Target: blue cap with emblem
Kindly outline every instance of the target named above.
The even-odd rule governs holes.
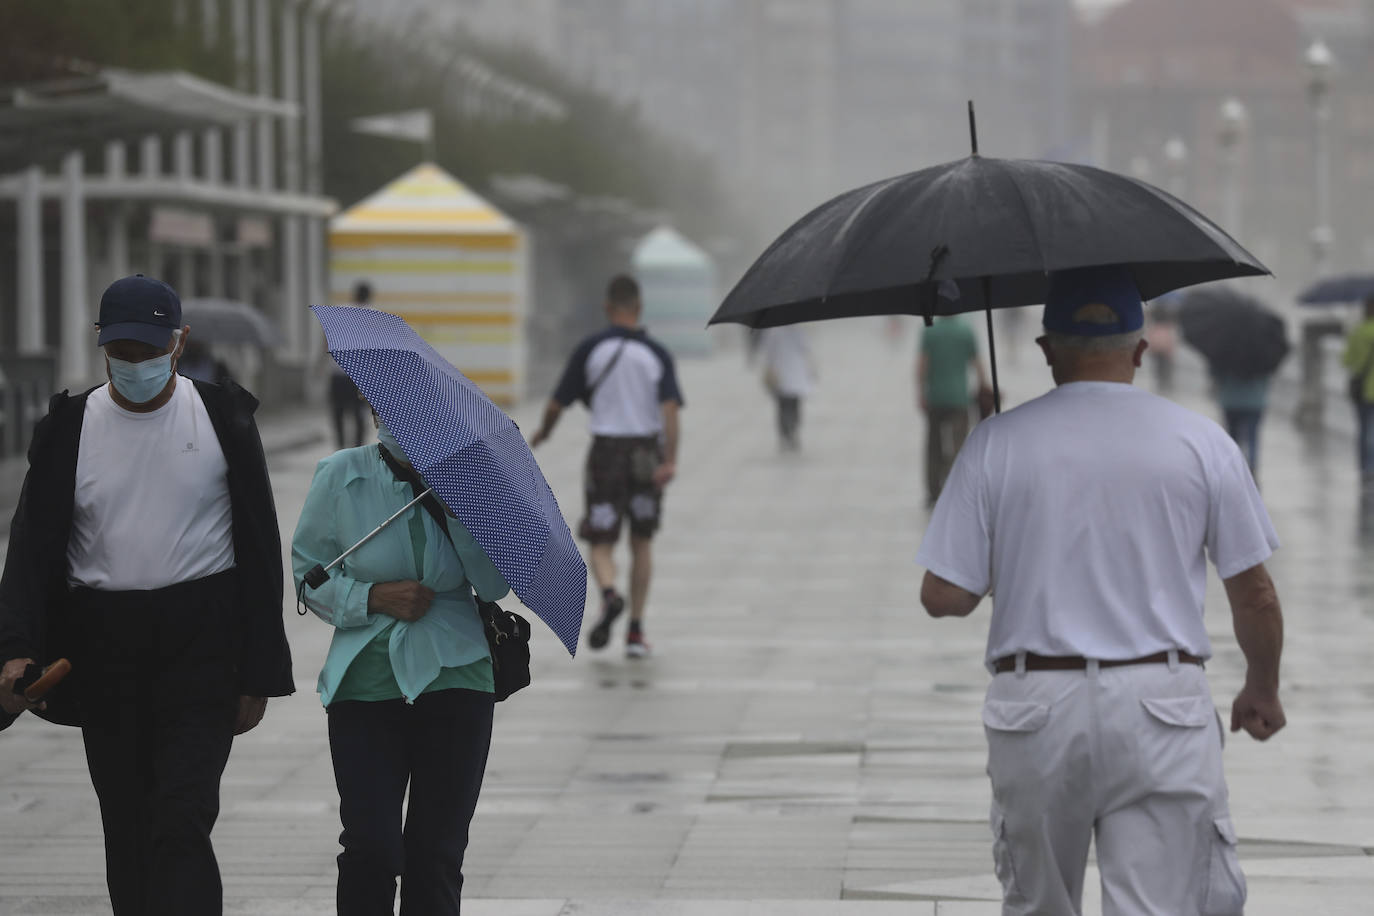
[[[134,340],[164,349],[171,340],[172,333],[181,327],[182,309],[178,295],[170,286],[162,281],[139,274],[114,281],[101,296],[99,316],[96,326],[99,330],[98,346],[117,340]]]
[[[1104,336],[1131,332],[1143,327],[1143,310],[1141,297],[1131,276],[1124,267],[1113,265],[1056,271],[1051,278],[1042,320],[1045,331],[1076,336]]]

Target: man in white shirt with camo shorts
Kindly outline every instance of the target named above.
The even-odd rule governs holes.
[[[1278,597],[1264,565],[1278,541],[1242,454],[1214,422],[1131,385],[1144,351],[1141,297],[1122,268],[1087,268],[1054,275],[1044,313],[1045,334],[1039,341],[1058,387],[1040,398],[979,424],[961,449],[917,557],[927,571],[920,598],[932,616],[966,616],[987,593],[995,596],[985,661],[993,675],[983,709],[991,784],[995,868],[1004,890],[1004,914],[1078,914],[1089,844],[1095,836],[1106,916],[1239,916],[1246,899],[1222,767],[1222,729],[1202,667],[1212,651],[1202,617],[1208,557],[1225,584],[1237,638],[1248,664],[1244,686],[1232,705],[1231,726],[1264,741],[1286,724],[1278,692],[1282,621]]]
[[[574,351],[544,413],[541,427],[529,440],[533,448],[548,438],[564,409],[581,399],[591,411],[590,427],[593,439],[585,470],[586,513],[578,531],[590,544],[590,566],[602,593],[602,613],[587,637],[592,650],[606,647],[612,626],[626,603],[617,590],[613,550],[623,523],[628,521],[631,552],[630,587],[630,620],[626,640],[627,657],[644,659],[651,651],[642,629],[652,568],[651,541],[661,522],[663,490],[675,475],[679,433],[678,412],[683,403],[671,354],[640,327],[641,301],[639,286],[633,278],[621,274],[610,281],[606,297],[607,328],[584,339]]]

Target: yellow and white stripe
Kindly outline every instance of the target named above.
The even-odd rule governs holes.
[[[364,279],[374,290],[372,306],[397,314],[498,403],[512,404],[523,395],[528,249],[526,237],[518,225],[436,166],[424,163],[333,219],[331,228],[333,302],[348,302],[355,283]]]

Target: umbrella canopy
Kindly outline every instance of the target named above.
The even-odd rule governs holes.
[[[1279,316],[1266,308],[1256,298],[1227,287],[1213,287],[1194,291],[1186,296],[1178,312],[1178,319],[1184,340],[1206,358],[1213,373],[1245,378],[1264,377],[1275,372],[1290,350],[1284,322]]]
[[[1303,304],[1318,305],[1351,303],[1362,302],[1374,297],[1374,274],[1347,274],[1323,279],[1312,285],[1300,294],[1298,301]]]
[[[278,341],[278,333],[272,322],[256,308],[247,303],[226,299],[195,298],[183,300],[183,322],[191,327],[191,332],[196,339],[206,343],[240,344],[247,343],[266,349],[274,347]]]
[[[421,476],[476,539],[518,597],[558,635],[570,653],[575,653],[585,602],[587,570],[553,494],[516,424],[466,377],[446,361],[397,316],[366,308],[342,306],[313,306],[325,332],[330,353],[381,417]]]
[[[749,269],[710,320],[764,327],[828,318],[891,314],[937,315],[1043,303],[1051,270],[1120,263],[1128,268],[1143,298],[1210,280],[1270,273],[1260,262],[1212,222],[1180,200],[1144,182],[1092,167],[1044,161],[986,158],[976,155],[893,178],[841,194],[812,211],[783,233]]]

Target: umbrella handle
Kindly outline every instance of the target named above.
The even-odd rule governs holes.
[[[350,555],[366,544],[427,497],[433,493],[433,488],[428,488],[413,499],[327,565],[323,566],[318,564],[303,576],[303,582],[313,590],[328,581],[328,572],[339,565]]]

